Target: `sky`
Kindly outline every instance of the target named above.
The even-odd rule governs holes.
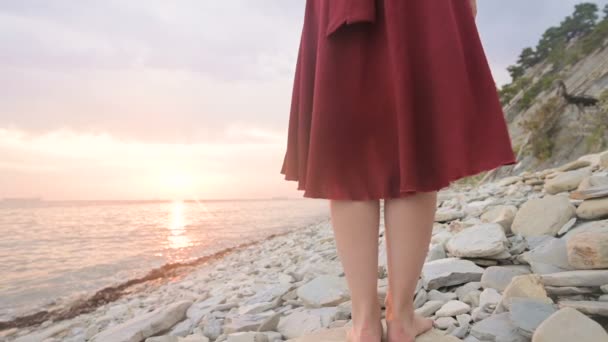
[[[302,197],[295,182],[286,182],[280,173],[286,144],[292,82],[303,17],[304,0],[179,0],[88,0],[20,1],[0,0],[0,192],[0,197],[39,197],[50,200],[267,198],[277,196]],[[580,0],[533,0],[497,1],[479,0],[478,27],[496,81],[499,86],[510,81],[505,67],[514,64],[523,47],[534,46],[545,29],[560,22]],[[608,0],[596,1],[602,8]]]

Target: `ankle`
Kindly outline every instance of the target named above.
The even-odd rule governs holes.
[[[412,303],[399,304],[389,303],[386,307],[385,317],[387,321],[394,320],[413,320],[415,313],[415,309]]]

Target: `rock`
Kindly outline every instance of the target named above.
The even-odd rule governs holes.
[[[506,233],[510,233],[512,223],[515,217],[517,210],[516,206],[510,205],[499,205],[490,209],[483,213],[481,217],[481,221],[485,223],[496,223],[501,225]]]
[[[580,169],[572,171],[567,171],[559,174],[555,177],[546,181],[544,185],[545,191],[550,194],[555,194],[576,189],[583,180],[588,177],[592,174],[591,168],[587,167],[587,168]]]
[[[422,306],[427,300],[427,293],[424,289],[420,289],[416,294],[414,301],[414,309],[416,309]]]
[[[465,229],[451,238],[446,245],[447,251],[454,256],[459,257],[469,257],[471,258],[492,256],[503,252],[507,250],[508,241],[504,232],[504,228],[500,224],[494,223],[487,223]]]
[[[578,269],[589,269],[608,268],[608,232],[584,232],[577,234],[567,241],[567,245],[568,261],[571,266]]]
[[[489,317],[480,321],[473,325],[470,331],[471,335],[483,341],[525,341],[522,336],[519,335],[517,328],[511,321],[508,313],[500,313]]]
[[[484,269],[476,265],[472,262],[467,260],[463,260],[456,258],[446,258],[425,263],[422,270],[423,287],[428,290],[435,289],[445,286],[457,285],[474,281],[479,281]]]
[[[568,221],[558,232],[557,235],[561,235],[560,236],[567,233],[575,224],[578,218],[574,217]]]
[[[458,298],[456,294],[452,292],[442,292],[434,289],[430,291],[429,291],[427,295],[428,300],[439,301],[443,301],[441,302],[445,303],[451,300],[454,300]]]
[[[565,164],[556,169],[559,171],[563,172],[575,170],[591,166],[591,162],[587,160],[580,159]]]
[[[266,335],[262,333],[258,332],[237,332],[239,333],[234,333],[227,336],[227,342],[268,342],[268,339]]]
[[[474,307],[479,306],[480,300],[481,291],[479,290],[473,290],[468,293],[463,297],[461,301]]]
[[[550,274],[542,275],[540,277],[543,284],[549,286],[601,286],[608,283],[608,270],[578,270],[574,271],[570,271]]]
[[[125,322],[104,330],[92,337],[92,341],[97,342],[139,342],[147,338],[170,328],[185,318],[187,309],[192,305],[192,301],[179,301],[168,306],[143,314]]]
[[[600,167],[604,168],[608,168],[608,151],[606,151],[604,152],[599,154],[599,163]]]
[[[16,342],[36,342],[45,341],[48,339],[52,339],[52,336],[59,334],[64,331],[68,330],[75,322],[65,321],[55,325],[46,328],[41,331],[37,331],[23,336],[21,336],[14,340]]]
[[[520,334],[531,338],[534,332],[539,325],[552,314],[558,310],[554,305],[536,299],[524,298],[513,298],[510,310],[510,318],[513,324],[517,327]]]
[[[534,273],[540,273],[538,274],[560,272],[574,269],[570,265],[568,259],[568,254],[566,240],[551,237],[530,251],[523,253],[520,257],[520,259],[530,264]],[[542,268],[543,265],[549,265],[553,267],[546,268],[548,267]]]
[[[502,187],[503,187],[522,181],[522,177],[518,176],[508,176],[510,177],[506,177],[497,182],[498,185]]]
[[[608,293],[608,284],[607,284],[600,286],[600,290],[604,293]]]
[[[281,317],[277,327],[277,331],[287,338],[294,338],[309,334],[320,329],[328,327],[329,325],[334,319],[338,309],[334,308],[329,308],[307,309],[293,312],[287,316]]]
[[[563,308],[554,313],[541,323],[537,328],[532,338],[532,342],[604,342],[608,341],[608,335],[601,325],[574,309],[570,308]]]
[[[446,258],[446,253],[444,248],[442,244],[433,244],[429,249],[425,262],[428,262],[441,259]]]
[[[158,336],[150,337],[145,339],[145,342],[178,342],[178,338],[177,336],[173,336],[165,335],[163,336]]]
[[[349,292],[345,278],[331,275],[321,275],[297,289],[297,294],[307,307],[316,308],[330,306],[335,306],[350,299]]]
[[[421,307],[415,310],[416,313],[424,317],[429,317],[431,316],[438,310],[443,306],[444,302],[442,301],[433,300],[427,302]]]
[[[189,335],[189,336],[178,338],[178,342],[209,342],[209,338],[205,337],[207,336],[197,335]]]
[[[264,332],[273,331],[277,330],[277,326],[280,320],[280,317],[282,317],[281,313],[277,312],[270,316],[269,316],[263,320],[259,326],[256,331],[260,332]]]
[[[590,176],[583,180],[577,189],[578,190],[580,191],[589,189],[593,187],[605,186],[608,185],[608,177],[602,176]]]
[[[529,274],[531,273],[529,267],[525,266],[515,265],[511,265],[507,266],[493,266],[486,268],[481,278],[481,286],[484,288],[493,288],[500,291],[504,291],[504,290],[515,276]]]
[[[266,303],[275,301],[278,298],[286,294],[292,289],[293,285],[291,284],[281,284],[279,285],[273,286],[263,291],[257,293],[253,296],[246,299],[241,305],[242,306],[251,305],[261,303]]]
[[[584,232],[608,232],[608,220],[600,220],[598,221],[593,221],[584,223],[572,229],[565,234],[562,238],[567,241],[578,234]]]
[[[608,317],[608,302],[600,301],[569,301],[565,300],[558,303],[560,308],[569,307],[577,310],[585,314],[590,315],[596,315],[601,316]]]
[[[485,290],[481,292],[479,300],[479,307],[485,311],[492,312],[501,301],[502,295],[494,289],[490,288],[486,288]]]
[[[555,195],[557,196],[549,196],[539,199],[531,199],[524,203],[517,213],[513,222],[512,227],[513,233],[528,236],[548,235],[555,236],[560,229],[575,215],[575,208],[566,196]]]
[[[444,222],[451,221],[457,219],[463,218],[465,215],[465,213],[461,211],[453,209],[445,209],[441,208],[437,210],[436,209],[435,218],[435,222]]]
[[[603,198],[591,199],[585,200],[580,204],[576,210],[576,214],[579,218],[591,220],[595,220],[604,218],[608,218],[608,197]]]
[[[239,332],[253,331],[257,331],[260,327],[267,319],[275,314],[274,312],[271,311],[258,314],[249,314],[233,316],[227,317],[224,321],[223,332],[227,334]]]
[[[501,302],[498,308],[510,308],[511,301],[515,298],[526,298],[539,299],[547,303],[552,303],[552,300],[548,297],[540,278],[540,276],[532,274],[527,275],[522,275],[513,277],[511,282],[503,292]]]
[[[447,317],[440,317],[434,320],[434,326],[439,329],[445,330],[447,329],[451,326],[455,326],[457,322],[453,317],[445,316]]]
[[[438,317],[449,317],[467,313],[471,311],[471,307],[467,304],[457,300],[451,300],[444,304],[435,314]]]
[[[549,295],[571,295],[590,294],[594,292],[595,292],[593,288],[587,287],[563,287],[545,286],[545,289]]]
[[[458,299],[461,300],[469,293],[472,291],[477,290],[481,287],[481,283],[479,282],[470,282],[461,286],[455,290],[455,294],[456,294]]]

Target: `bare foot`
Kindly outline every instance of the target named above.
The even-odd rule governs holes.
[[[350,327],[347,331],[346,336],[346,342],[380,342],[382,338],[383,331],[381,321],[379,325],[376,329],[371,328],[355,329],[354,327]]]
[[[388,342],[415,342],[416,337],[431,329],[433,326],[433,320],[428,318],[423,317],[417,314],[414,314],[413,318],[409,320],[399,320],[387,321],[387,330]]]

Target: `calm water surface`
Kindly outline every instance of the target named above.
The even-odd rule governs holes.
[[[322,200],[299,199],[293,200],[219,201],[189,202],[137,202],[133,203],[115,202],[44,202],[32,207],[17,207],[0,204],[0,321],[35,311],[54,301],[90,293],[110,285],[144,275],[150,270],[168,263],[187,261],[240,244],[262,239],[272,234],[300,228],[329,218],[327,202]]]

